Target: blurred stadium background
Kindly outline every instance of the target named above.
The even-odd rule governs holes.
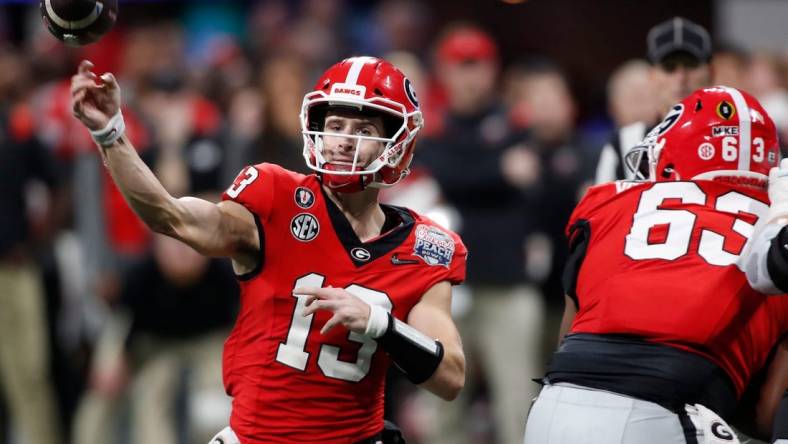
[[[541,0],[403,0],[121,1],[117,26],[97,44],[81,48],[63,47],[41,24],[36,1],[0,1],[0,326],[0,400],[0,444],[165,442],[201,443],[226,424],[229,406],[220,385],[220,346],[233,322],[238,295],[209,289],[230,287],[227,263],[203,260],[180,245],[153,236],[137,221],[108,179],[86,131],[70,116],[68,82],[81,58],[92,59],[98,72],[113,71],[121,81],[130,136],[171,193],[217,198],[243,165],[266,161],[304,172],[298,116],[303,95],[323,70],[343,57],[365,54],[390,58],[414,81],[427,121],[411,180],[393,189],[387,199],[425,211],[466,235],[480,225],[463,224],[464,207],[475,199],[475,190],[441,190],[440,158],[427,151],[444,137],[448,94],[439,74],[446,59],[437,55],[447,29],[473,25],[489,35],[496,48],[494,82],[479,103],[479,115],[493,104],[501,109],[510,144],[495,149],[512,155],[514,190],[525,195],[517,214],[504,213],[488,226],[523,225],[512,233],[518,276],[497,285],[526,284],[540,294],[534,318],[520,318],[538,327],[528,336],[511,341],[538,343],[532,371],[522,370],[522,381],[539,376],[539,367],[554,344],[563,297],[558,278],[563,254],[562,226],[577,199],[592,180],[600,149],[616,126],[658,113],[638,92],[647,91],[646,34],[652,25],[679,15],[707,27],[714,43],[713,82],[742,88],[760,98],[780,128],[784,145],[788,137],[788,4],[783,0],[605,1]],[[414,389],[392,374],[387,415],[400,423],[413,443],[455,442],[439,435],[443,404],[414,393]],[[506,443],[492,406],[496,385],[480,354],[472,364],[475,383],[466,398],[462,433],[471,443]],[[33,283],[24,297],[36,299],[20,316],[5,309],[4,296],[17,290],[4,273],[24,267]],[[459,290],[454,306],[459,323],[475,314],[473,291]],[[634,67],[631,82],[610,83],[612,74],[627,63]],[[27,360],[38,370],[11,376],[15,362]],[[471,258],[493,256],[502,245],[493,243],[484,251],[471,251]],[[496,120],[480,127],[490,139],[496,139]],[[45,358],[31,357],[38,344],[45,344]],[[461,179],[467,164],[449,167]]]

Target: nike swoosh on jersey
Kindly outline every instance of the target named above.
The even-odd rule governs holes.
[[[391,263],[394,265],[398,265],[417,264],[419,260],[409,259],[399,259],[398,255],[396,254],[391,257]]]

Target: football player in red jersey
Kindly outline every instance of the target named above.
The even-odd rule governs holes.
[[[73,112],[91,131],[111,175],[136,213],[154,230],[181,240],[206,255],[231,257],[242,288],[241,309],[235,327],[225,345],[223,367],[225,388],[234,401],[229,427],[218,434],[215,442],[251,444],[268,443],[358,443],[389,442],[384,429],[383,410],[384,376],[392,361],[409,379],[447,400],[455,398],[464,384],[464,358],[459,336],[450,314],[451,286],[464,280],[467,251],[457,235],[408,209],[378,204],[379,188],[394,185],[408,173],[416,136],[424,123],[410,81],[389,62],[372,57],[353,57],[330,67],[305,97],[301,114],[306,164],[318,173],[305,176],[268,163],[246,167],[227,190],[221,203],[217,204],[190,197],[173,198],[138,157],[123,130],[119,87],[112,74],[96,75],[85,60],[72,80]]]
[[[572,255],[565,270],[566,309],[561,331],[566,333],[547,370],[543,388],[528,417],[525,444],[612,443],[666,444],[675,443],[734,443],[739,441],[726,423],[753,373],[763,366],[772,348],[788,330],[788,297],[767,295],[751,289],[744,271],[749,244],[757,222],[769,219],[768,173],[780,161],[775,125],[754,97],[733,88],[716,87],[697,90],[674,107],[665,118],[626,159],[643,181],[609,183],[591,188],[575,210],[567,227]],[[773,418],[773,411],[763,413],[765,418]]]

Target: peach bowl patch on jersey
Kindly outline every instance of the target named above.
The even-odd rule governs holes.
[[[454,240],[446,233],[434,227],[426,225],[418,225],[415,230],[414,255],[420,257],[429,265],[441,265],[448,268],[451,262],[454,253],[455,245]]]

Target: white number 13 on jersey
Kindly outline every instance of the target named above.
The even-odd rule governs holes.
[[[257,169],[253,166],[249,166],[239,174],[232,185],[228,188],[226,192],[228,196],[234,199],[238,197],[243,190],[250,184],[256,180],[259,176]]]
[[[339,360],[340,347],[325,344],[321,345],[318,357],[318,365],[325,376],[353,382],[357,382],[367,375],[370,369],[372,356],[377,349],[377,341],[351,331],[348,336],[348,340],[362,344],[357,354],[356,362],[347,362]],[[307,341],[314,315],[303,316],[308,296],[300,295],[292,295],[297,299],[286,341],[280,344],[277,352],[276,361],[302,371],[306,369],[310,353],[305,351]],[[353,284],[345,288],[345,290],[371,304],[379,305],[389,312],[392,308],[392,302],[385,293],[373,290]],[[312,273],[298,279],[295,284],[294,288],[305,287],[322,287],[325,280],[324,276]]]

